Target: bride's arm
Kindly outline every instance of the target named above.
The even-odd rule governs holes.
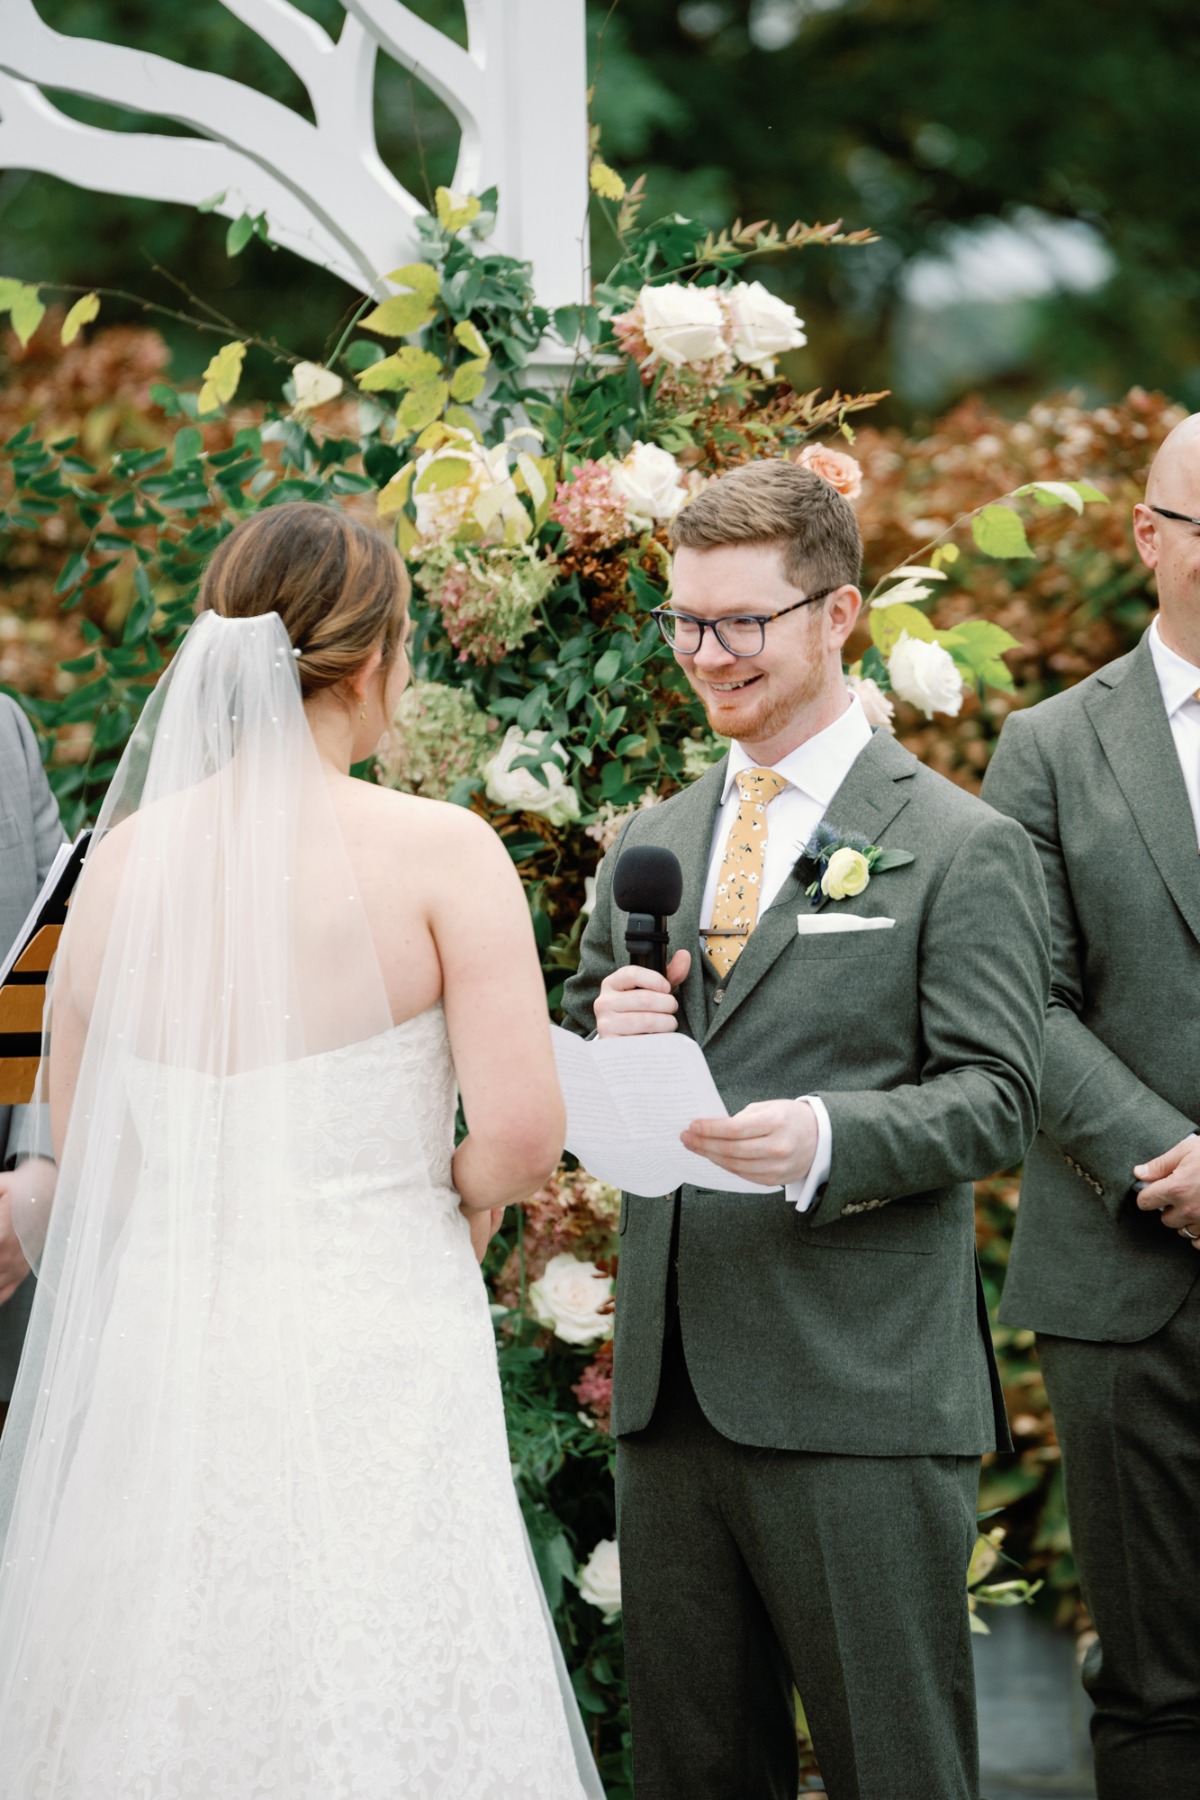
[[[17,1145],[20,1159],[11,1171],[0,1172],[0,1306],[9,1299],[32,1268],[37,1269],[43,1253],[57,1178],[56,1158],[60,1157],[83,1037],[82,1024],[69,1000],[64,1000],[61,981],[56,978],[52,1001],[51,1052],[42,1072],[45,1083],[39,1103],[27,1109],[28,1138]],[[48,1112],[53,1157],[45,1143],[45,1119]]]
[[[562,1150],[565,1117],[552,1052],[545,993],[527,904],[512,862],[497,835],[476,816],[455,807],[445,825],[435,896],[428,916],[442,966],[444,1001],[452,1053],[469,1133],[454,1154],[453,1178],[466,1212],[482,1214],[528,1196],[553,1172]]]

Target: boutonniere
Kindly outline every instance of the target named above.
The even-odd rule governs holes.
[[[838,901],[856,896],[864,891],[874,875],[912,863],[915,859],[911,852],[875,846],[859,834],[843,832],[833,825],[822,823],[817,828],[794,866],[794,874],[805,885],[804,892],[816,907],[825,899]]]

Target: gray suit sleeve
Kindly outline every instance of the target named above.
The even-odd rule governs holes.
[[[13,707],[13,716],[25,761],[28,785],[30,815],[32,820],[38,886],[46,879],[57,851],[66,840],[58,809],[43,768],[35,735],[23,711],[18,707]]]
[[[597,872],[595,902],[583,935],[578,969],[565,986],[562,1006],[564,1027],[587,1039],[595,1034],[594,1003],[604,979],[618,966],[612,951],[613,912],[613,874],[630,824],[627,820],[618,837],[603,858]]]
[[[832,1162],[828,1185],[812,1221],[815,1229],[838,1218],[846,1208],[947,1187],[1015,1165],[1023,1156],[1036,1130],[1049,967],[1049,928],[1043,880],[1029,840],[1012,822],[989,811],[962,840],[926,911],[921,933],[916,1020],[896,1019],[897,1032],[915,1032],[922,1047],[920,1081],[885,1090],[821,1091],[832,1124]]]
[[[29,828],[36,879],[33,889],[19,896],[18,920],[35,898],[66,835],[40,759],[36,738],[24,713],[18,705],[3,700],[0,726],[6,730],[13,753],[12,769],[14,777],[24,788],[17,813],[23,829]],[[49,1153],[49,1132],[44,1108],[20,1107],[0,1110],[0,1167],[9,1167],[26,1156]],[[7,952],[9,944],[0,944],[0,951]]]
[[[1085,1005],[1081,968],[1081,935],[1059,831],[1057,790],[1053,770],[1041,752],[1031,718],[1016,713],[1008,718],[985,780],[984,793],[989,803],[1018,820],[1029,834],[1042,865],[1050,904],[1053,962],[1042,1092],[1042,1132],[1068,1157],[1102,1185],[1104,1205],[1115,1215],[1130,1189],[1133,1166],[1166,1150],[1189,1134],[1196,1124],[1147,1086],[1082,1022]]]

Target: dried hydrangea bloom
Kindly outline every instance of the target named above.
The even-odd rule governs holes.
[[[494,549],[478,553],[463,546],[440,544],[427,551],[414,566],[414,580],[429,600],[439,609],[447,635],[458,652],[460,662],[497,663],[521,642],[534,625],[538,608],[557,578],[554,561],[520,550]]]
[[[614,482],[612,466],[590,459],[557,485],[555,499],[550,509],[550,517],[561,526],[571,546],[586,546],[595,550],[614,547],[629,538],[632,530],[625,499]]]

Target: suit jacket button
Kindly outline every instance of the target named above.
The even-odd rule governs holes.
[[[713,997],[714,1003],[719,1005],[723,1000],[724,996],[724,990],[721,988],[717,988],[714,993]]]

